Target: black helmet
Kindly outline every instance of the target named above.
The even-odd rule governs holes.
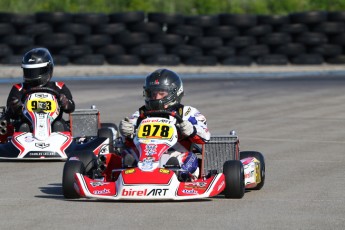
[[[174,106],[179,104],[184,94],[183,84],[179,76],[174,72],[170,70],[166,69],[158,69],[146,77],[144,88],[145,105],[147,110],[161,110],[174,108]],[[156,99],[152,98],[153,93],[159,91],[167,91],[168,95],[161,99]]]
[[[48,49],[44,48],[34,48],[26,53],[23,57],[22,62],[23,74],[24,82],[31,87],[41,87],[48,83],[52,77],[53,71],[54,66],[53,59]]]

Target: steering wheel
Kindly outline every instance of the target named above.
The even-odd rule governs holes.
[[[24,101],[27,95],[30,94],[38,92],[42,92],[49,93],[55,96],[58,101],[59,101],[60,95],[60,93],[53,89],[46,87],[34,87],[36,88],[32,88],[25,92],[22,96],[21,101]]]
[[[168,115],[174,117],[176,119],[177,123],[182,123],[183,121],[183,120],[179,114],[175,112],[164,110],[157,110],[155,111],[147,111],[143,113],[144,118],[145,117],[150,116],[155,116],[159,117],[163,115]]]

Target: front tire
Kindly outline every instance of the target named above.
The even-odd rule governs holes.
[[[84,174],[85,173],[85,169],[84,165],[81,161],[77,160],[70,160],[65,163],[63,171],[62,186],[64,198],[71,199],[80,198],[79,194],[75,191],[74,187],[75,179],[74,177],[76,173]]]
[[[223,168],[223,173],[225,177],[225,183],[226,183],[225,187],[224,192],[223,192],[226,198],[232,198],[239,199],[243,197],[245,192],[244,175],[244,170],[242,162],[238,160],[229,160],[224,163]]]
[[[250,190],[259,190],[264,186],[265,180],[265,162],[263,154],[259,152],[253,151],[244,151],[240,152],[240,158],[241,160],[245,158],[252,157],[256,158],[260,163],[260,172],[261,182],[257,184],[257,186],[253,188],[247,189]]]

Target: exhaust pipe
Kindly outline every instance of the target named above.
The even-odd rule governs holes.
[[[6,135],[7,133],[7,128],[5,127],[3,128],[1,128],[0,131],[0,135]]]
[[[0,127],[2,128],[5,127],[3,128],[7,127],[7,121],[5,120],[1,120],[0,123]]]

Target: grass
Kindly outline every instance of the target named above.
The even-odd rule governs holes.
[[[238,13],[261,14],[287,14],[292,12],[311,11],[317,10],[336,11],[345,10],[345,0],[43,0],[0,0],[0,12],[10,12],[28,14],[44,11],[51,11],[49,12],[60,11],[74,13],[86,12],[101,13],[107,13],[133,11],[155,12],[174,13],[180,13],[186,15],[199,15],[225,13]]]

